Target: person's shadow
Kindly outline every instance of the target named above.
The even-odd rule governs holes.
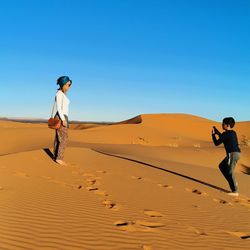
[[[46,154],[53,160],[54,160],[54,155],[53,154],[49,148],[45,148],[43,149]]]
[[[202,184],[214,189],[227,193],[229,193],[229,191],[217,186],[206,182],[189,176],[183,174],[170,170],[155,166],[148,163],[133,159],[122,156],[112,154],[100,151],[97,150],[92,148],[93,151],[106,155],[123,159],[134,162],[141,164],[145,166],[149,167],[163,171],[179,176],[186,179],[191,180],[198,183]]]
[[[247,166],[243,164],[241,164],[242,168],[243,168],[242,171],[244,174],[249,175],[250,175],[250,167]]]

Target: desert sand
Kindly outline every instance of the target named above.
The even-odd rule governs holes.
[[[65,160],[69,166],[60,166],[52,161],[51,152],[53,147],[54,131],[47,128],[47,124],[34,124],[4,121],[0,121],[0,172],[0,249],[47,249],[90,249],[109,250],[113,249],[132,250],[139,249],[150,250],[173,249],[250,249],[250,122],[238,122],[235,127],[242,152],[236,171],[236,177],[239,184],[239,197],[228,197],[229,187],[218,169],[218,165],[225,155],[223,146],[215,147],[211,140],[211,131],[214,124],[221,130],[220,123],[196,116],[181,114],[145,114],[116,124],[103,126],[91,124],[87,125],[72,124],[69,131],[69,144],[65,154]]]

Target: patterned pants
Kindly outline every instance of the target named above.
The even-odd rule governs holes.
[[[57,160],[63,160],[64,156],[64,152],[67,145],[68,139],[68,128],[61,125],[62,126],[58,129],[56,131],[54,143],[54,159]]]

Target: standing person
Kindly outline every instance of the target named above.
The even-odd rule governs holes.
[[[61,125],[59,129],[56,129],[56,131],[54,143],[54,161],[61,165],[67,165],[63,160],[64,156],[64,152],[67,145],[68,139],[68,129],[69,125],[68,118],[69,104],[70,102],[66,94],[70,87],[72,83],[72,82],[68,76],[62,76],[57,79],[57,83],[59,86],[59,88],[56,94],[55,99],[57,111],[56,115],[61,121]]]
[[[234,172],[237,162],[240,158],[240,149],[238,143],[237,135],[233,128],[235,124],[235,120],[231,117],[223,118],[222,127],[224,131],[225,132],[221,133],[220,133],[216,127],[214,125],[212,132],[212,138],[215,145],[216,146],[221,145],[219,144],[223,143],[226,151],[226,156],[219,165],[220,170],[228,182],[231,189],[231,193],[227,193],[232,196],[238,196],[238,184],[235,179]],[[217,140],[216,136],[217,134],[218,138]]]

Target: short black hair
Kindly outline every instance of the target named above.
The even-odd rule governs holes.
[[[233,117],[227,117],[223,119],[223,124],[229,125],[231,129],[232,128],[233,128],[235,124],[235,121]]]

